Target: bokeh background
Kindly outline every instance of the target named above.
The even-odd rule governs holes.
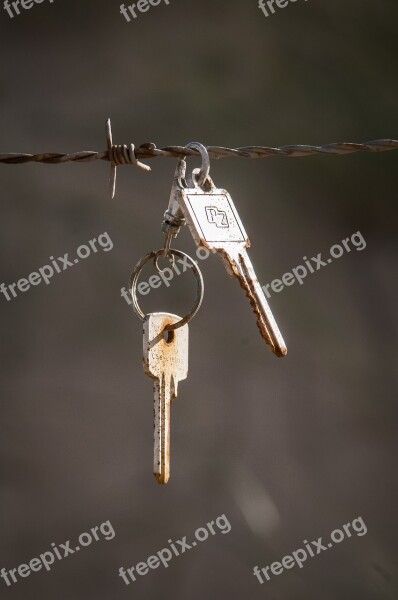
[[[289,348],[288,358],[276,359],[262,341],[245,295],[215,256],[202,263],[207,293],[202,310],[190,326],[190,372],[172,409],[172,475],[168,487],[157,486],[152,474],[152,383],[143,373],[141,324],[119,293],[140,256],[162,245],[161,220],[167,204],[176,160],[151,160],[151,175],[126,166],[119,170],[116,200],[108,199],[108,163],[49,165],[0,165],[1,199],[0,244],[0,280],[9,285],[47,263],[49,256],[61,256],[106,231],[114,243],[113,251],[96,254],[8,303],[1,295],[1,485],[0,567],[11,569],[109,519],[117,533],[114,541],[102,541],[8,588],[0,579],[1,598],[40,600],[186,599],[353,600],[397,598],[396,456],[397,408],[396,225],[397,215],[398,153],[335,157],[228,159],[212,162],[213,180],[232,194],[252,242],[251,256],[261,283],[269,283],[302,262],[359,230],[367,241],[366,250],[349,254],[270,299]],[[112,117],[115,142],[169,145],[198,140],[209,145],[275,145],[398,138],[397,22],[398,6],[394,0],[299,0],[266,19],[254,0],[170,0],[128,24],[120,14],[118,0],[46,0],[12,19],[0,11],[1,152],[105,150],[104,119]],[[369,533],[349,540],[261,586],[252,573],[254,565],[265,566],[360,515]],[[169,539],[192,538],[195,530],[224,512],[233,527],[229,535],[218,535],[126,587],[118,575],[119,566],[133,566],[164,547]],[[146,309],[184,313],[195,286],[187,273],[167,292],[159,289],[143,300]],[[196,250],[188,231],[183,231],[175,246],[192,254]]]

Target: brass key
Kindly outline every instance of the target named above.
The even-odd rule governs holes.
[[[247,251],[250,246],[250,242],[230,195],[226,190],[216,188],[209,174],[201,187],[196,183],[197,168],[192,173],[192,183],[186,187],[185,179],[180,179],[177,192],[178,203],[186,220],[197,246],[204,246],[213,252],[219,252],[229,274],[237,277],[248,298],[257,317],[257,324],[263,337],[277,356],[281,357],[287,355],[287,348],[255,273]]]
[[[181,317],[168,313],[152,313],[145,316],[143,331],[143,345],[144,369],[147,374],[154,379],[154,461],[153,468],[155,476],[159,484],[167,484],[170,474],[170,410],[172,401],[177,395],[179,381],[186,379],[188,372],[188,325],[169,331],[165,330],[166,326],[179,322]]]

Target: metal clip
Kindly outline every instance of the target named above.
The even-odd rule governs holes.
[[[164,215],[164,219],[162,223],[162,230],[166,237],[162,256],[167,257],[170,252],[171,240],[176,237],[180,231],[181,227],[185,225],[185,219],[179,205],[178,196],[178,190],[185,186],[185,181],[186,163],[184,159],[179,159],[177,165],[174,176],[169,202],[168,207]]]

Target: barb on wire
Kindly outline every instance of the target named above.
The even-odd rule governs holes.
[[[133,165],[148,172],[151,168],[137,159],[149,159],[159,157],[169,157],[182,158],[186,156],[196,156],[200,153],[196,149],[183,146],[169,146],[158,149],[154,143],[145,143],[137,147],[133,144],[125,145],[113,145],[111,123],[109,118],[106,125],[107,150],[102,152],[86,151],[71,153],[58,153],[28,154],[16,153],[0,154],[0,163],[9,164],[20,164],[34,162],[49,164],[58,164],[72,161],[81,162],[92,162],[98,160],[105,160],[111,162],[111,194],[113,198],[115,193],[117,167],[126,164]],[[320,146],[306,145],[288,145],[280,147],[252,146],[240,147],[235,149],[217,146],[207,146],[210,158],[242,157],[247,158],[265,158],[270,156],[303,157],[319,154],[334,155],[345,155],[357,152],[384,152],[398,149],[398,140],[392,139],[382,139],[361,143],[332,143]]]
[[[129,147],[126,145],[114,145],[112,137],[111,120],[108,118],[106,122],[106,132],[108,152],[108,159],[111,163],[111,171],[110,186],[111,198],[113,199],[115,195],[117,172],[117,167],[123,164],[130,164],[138,167],[145,171],[151,171],[151,168],[147,165],[138,161],[135,152],[135,147],[132,142]]]

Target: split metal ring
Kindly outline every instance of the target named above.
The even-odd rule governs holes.
[[[202,158],[202,164],[199,173],[196,177],[196,181],[199,187],[203,187],[203,186],[209,175],[210,169],[210,159],[209,154],[206,147],[202,144],[198,142],[192,142],[188,144],[187,143],[186,148],[190,148],[195,149],[199,151]],[[194,172],[191,177],[194,179]]]
[[[167,247],[168,240],[166,239],[165,243],[165,247],[162,249],[162,253],[157,255],[153,259],[154,266],[158,273],[162,273],[164,269],[161,269],[159,266],[158,261],[160,257],[167,258],[168,258],[172,266],[172,268],[174,268],[175,262],[175,257],[172,253],[169,247]]]
[[[188,323],[197,313],[202,303],[204,292],[204,284],[202,274],[196,262],[190,256],[183,252],[175,249],[170,249],[168,253],[174,257],[178,257],[183,259],[189,263],[196,278],[197,284],[197,292],[194,305],[190,312],[176,323],[167,325],[164,329],[169,331],[177,329]],[[146,255],[138,262],[130,276],[129,285],[130,294],[132,299],[132,305],[135,312],[140,319],[144,322],[145,316],[139,305],[137,295],[137,283],[142,270],[146,263],[152,260],[156,262],[158,258],[163,255],[163,249],[151,252]]]

